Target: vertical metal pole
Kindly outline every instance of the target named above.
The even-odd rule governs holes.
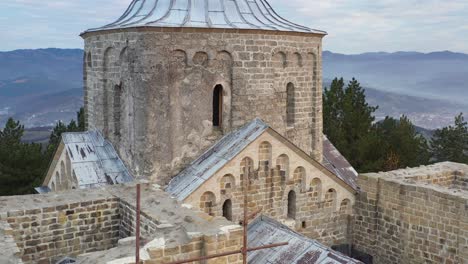
[[[136,196],[137,194],[136,205],[136,264],[139,264],[140,262],[140,254],[139,256],[140,250],[140,184],[137,184],[136,187]]]
[[[244,202],[243,231],[243,245],[242,252],[243,260],[243,264],[247,264],[247,220],[248,222],[247,215],[248,214],[247,205],[248,201],[247,196],[248,180],[249,182],[248,175],[249,172],[246,167],[244,171]]]

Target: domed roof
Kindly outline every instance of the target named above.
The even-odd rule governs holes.
[[[133,0],[128,8],[122,16],[114,22],[103,27],[90,29],[86,32],[115,29],[120,29],[136,27],[178,27],[201,28],[246,29],[253,29],[312,33],[325,35],[327,32],[311,29],[291,22],[278,15],[272,8],[266,0]]]

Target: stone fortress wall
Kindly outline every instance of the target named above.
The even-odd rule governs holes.
[[[224,216],[230,220],[237,222],[242,221],[244,197],[244,172],[249,171],[248,209],[251,213],[261,209],[261,213],[285,224],[296,231],[329,246],[336,245],[351,244],[350,227],[352,216],[352,207],[355,201],[355,191],[339,179],[334,179],[322,166],[312,164],[309,160],[267,132],[265,132],[222,168],[188,197],[184,201],[212,216]]]
[[[85,111],[88,129],[100,129],[113,144],[135,176],[154,176],[158,182],[165,182],[173,175],[218,139],[221,135],[241,126],[257,117],[262,119],[313,157],[320,161],[322,154],[321,35],[253,30],[238,30],[171,28],[153,28],[149,29],[128,29],[124,31],[105,31],[84,34],[85,44]],[[222,112],[218,125],[213,123],[214,100],[221,101],[218,110]],[[222,89],[222,98],[214,99],[214,91],[217,87]]]
[[[358,182],[362,192],[357,197],[355,208],[355,220],[353,228],[353,246],[356,251],[364,252],[372,256],[375,263],[443,263],[447,264],[468,263],[468,192],[465,185],[460,185],[459,179],[465,179],[468,174],[468,165],[452,163],[440,163],[432,166],[400,170],[384,173],[359,175]]]
[[[121,248],[119,240],[135,235],[135,186],[118,186],[99,189],[73,190],[42,195],[0,197],[0,247],[3,251],[0,260],[4,263],[55,263],[65,257],[77,258],[80,263],[102,263],[121,258],[126,255],[134,256],[134,243]],[[215,219],[204,214],[197,213],[183,207],[161,190],[155,189],[150,185],[142,185],[141,239],[148,245],[140,251],[145,264],[151,264],[178,260],[239,249],[242,244],[242,229],[237,225],[222,219]],[[241,263],[241,256],[235,255],[220,259],[226,263]],[[103,262],[103,257],[111,258]],[[113,256],[112,250],[117,251]],[[215,261],[206,263],[220,263]]]

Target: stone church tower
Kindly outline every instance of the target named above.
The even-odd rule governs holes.
[[[166,181],[225,134],[258,117],[317,160],[322,160],[322,82],[321,63],[322,39],[327,33],[295,24],[279,16],[265,0],[133,0],[123,15],[116,21],[103,27],[88,30],[81,35],[85,41],[84,73],[85,93],[85,108],[87,128],[100,130],[113,144],[122,158],[134,175],[151,177],[159,182]]]

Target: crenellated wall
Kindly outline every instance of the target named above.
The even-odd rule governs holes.
[[[101,130],[111,141],[134,175],[152,177],[160,183],[165,182],[225,133],[241,126],[258,116],[280,133],[318,160],[322,159],[321,36],[312,34],[276,32],[252,30],[187,29],[152,28],[148,29],[130,29],[123,31],[106,31],[84,34],[85,44],[85,112],[88,128]],[[222,121],[219,127],[213,127],[213,92],[217,85],[222,85],[223,95],[221,107]],[[288,113],[292,119],[292,123],[287,120]]]

